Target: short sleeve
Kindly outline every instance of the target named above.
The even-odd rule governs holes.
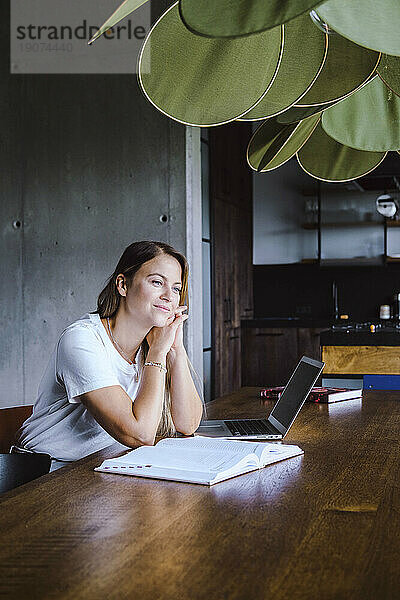
[[[108,386],[120,385],[117,376],[113,371],[104,345],[100,337],[90,327],[80,326],[68,329],[63,333],[58,343],[56,361],[56,373],[58,381],[65,386],[68,401],[72,403],[80,403],[76,397],[84,393]]]

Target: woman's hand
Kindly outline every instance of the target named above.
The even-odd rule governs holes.
[[[174,348],[183,347],[183,334],[182,327],[184,322],[189,316],[182,313],[188,308],[185,306],[179,306],[176,310],[174,315],[170,317],[167,323],[164,327],[153,327],[148,334],[146,338],[151,350],[166,356],[166,355],[174,345]]]
[[[182,314],[187,310],[187,306],[179,306],[175,312],[175,317],[182,315],[184,320],[178,325],[175,336],[175,339],[171,347],[172,352],[178,351],[184,349],[183,340],[183,325],[184,321],[188,318],[188,314]]]

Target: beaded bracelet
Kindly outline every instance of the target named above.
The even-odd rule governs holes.
[[[163,364],[159,362],[154,362],[150,361],[144,363],[144,366],[153,366],[159,368],[161,373],[162,372],[167,373],[167,369]]]

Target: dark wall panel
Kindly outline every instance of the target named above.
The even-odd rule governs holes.
[[[391,304],[393,294],[400,291],[400,264],[390,264],[386,266],[362,267],[319,267],[318,265],[293,264],[289,265],[254,265],[254,283],[255,317],[295,317],[332,320],[334,312],[332,294],[332,287],[334,280],[338,288],[338,302],[340,314],[348,314],[351,321],[362,322],[378,318],[380,304]]]

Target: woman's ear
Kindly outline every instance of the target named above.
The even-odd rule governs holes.
[[[121,296],[126,297],[127,289],[125,276],[123,274],[119,274],[116,279],[116,286]]]

